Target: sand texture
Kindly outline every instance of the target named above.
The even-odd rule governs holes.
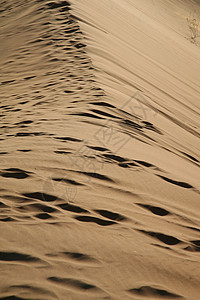
[[[200,2],[191,0],[89,0],[53,1],[31,0],[2,0],[0,4],[0,229],[0,300],[34,300],[87,300],[92,299],[133,300],[179,299],[200,300],[200,133],[200,37],[192,40],[187,18],[200,20]]]

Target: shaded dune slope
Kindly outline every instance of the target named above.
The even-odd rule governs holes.
[[[154,49],[149,49],[149,57],[146,52],[149,36],[139,39],[136,33],[143,35],[148,25],[155,35],[155,43],[161,43],[161,54],[165,46],[164,41],[171,41],[159,34],[154,25],[146,21],[139,27],[138,21],[145,17],[146,11],[132,19],[123,5],[131,1],[100,1],[43,1],[30,0],[26,1],[2,1],[0,13],[1,74],[0,79],[1,100],[0,143],[0,223],[1,227],[0,262],[3,278],[0,282],[1,299],[182,299],[197,300],[200,292],[199,272],[200,238],[199,210],[200,206],[198,105],[199,87],[195,78],[183,75],[183,56],[179,62],[180,71],[175,72],[170,62],[167,68],[161,56],[154,57]],[[195,64],[198,71],[196,48],[177,33],[178,42],[174,47],[181,51],[185,48],[185,60],[192,54],[191,69]],[[122,33],[131,29],[136,35],[129,40]],[[111,5],[115,13],[108,13],[107,5]],[[139,5],[131,8],[137,16]],[[118,27],[122,15],[122,32]]]

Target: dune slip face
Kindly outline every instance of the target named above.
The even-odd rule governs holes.
[[[0,6],[0,181],[0,299],[82,300],[95,299],[175,299],[198,300],[200,293],[200,171],[200,144],[199,140],[200,108],[199,102],[200,48],[199,28],[194,26],[200,22],[200,6],[197,0],[172,1],[122,0],[27,0],[3,0]]]

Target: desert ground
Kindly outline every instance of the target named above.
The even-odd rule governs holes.
[[[1,0],[0,12],[0,186],[0,300],[13,300],[78,300],[109,299],[116,300],[175,299],[200,300],[200,123],[200,24],[200,2],[192,0],[91,0],[50,1],[46,0]]]

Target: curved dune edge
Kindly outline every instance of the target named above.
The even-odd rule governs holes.
[[[200,249],[199,230],[200,187],[199,182],[199,63],[199,44],[194,45],[187,39],[189,32],[184,20],[191,11],[200,7],[193,1],[164,1],[154,2],[125,0],[121,1],[108,0],[38,1],[32,0],[27,3],[14,1],[11,7],[5,0],[0,15],[3,24],[0,34],[2,48],[1,103],[1,132],[0,172],[1,188],[0,211],[1,235],[0,258],[1,269],[5,275],[0,283],[1,299],[77,299],[183,299],[196,300],[199,296],[199,271],[197,267]]]

